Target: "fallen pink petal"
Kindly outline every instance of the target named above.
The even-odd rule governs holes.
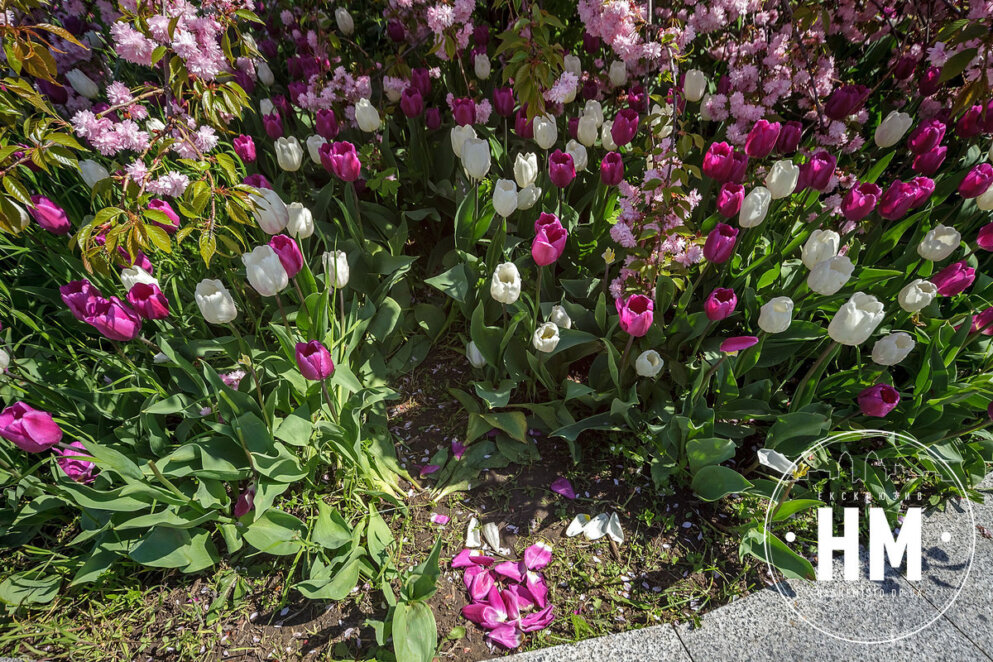
[[[430,517],[431,522],[437,525],[445,525],[450,521],[450,517],[446,515],[437,513],[432,513]]]
[[[568,479],[564,477],[560,477],[551,483],[550,487],[551,491],[559,494],[569,499],[575,499],[577,495]]]

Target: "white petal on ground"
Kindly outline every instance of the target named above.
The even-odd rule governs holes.
[[[466,547],[471,548],[479,548],[481,545],[481,538],[477,518],[472,517],[469,522],[466,535]]]
[[[606,529],[609,518],[606,513],[601,513],[593,518],[583,529],[584,536],[591,541],[596,540],[606,535]]]
[[[622,544],[624,540],[624,535],[618,515],[613,512],[610,516],[606,526],[605,532],[612,540],[618,544]]]
[[[565,533],[566,537],[574,537],[583,532],[584,528],[590,521],[589,515],[584,514],[580,514],[575,516],[575,517],[569,525]]]

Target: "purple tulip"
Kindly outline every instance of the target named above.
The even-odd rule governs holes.
[[[337,119],[332,109],[319,109],[315,115],[315,132],[327,141],[333,141],[337,136],[340,129]]]
[[[825,115],[833,120],[841,121],[858,111],[867,99],[871,91],[868,87],[861,85],[844,85],[835,90],[824,106]]]
[[[411,85],[418,89],[422,96],[426,98],[430,95],[431,86],[431,82],[429,70],[425,68],[414,68],[411,72]]]
[[[960,261],[947,266],[932,277],[931,281],[937,288],[938,294],[945,296],[954,296],[964,291],[970,287],[975,279],[975,269],[968,266],[966,262]]]
[[[913,75],[918,63],[917,59],[913,55],[906,54],[899,57],[894,64],[892,69],[893,75],[896,80],[905,80]]]
[[[956,124],[956,134],[963,139],[970,139],[980,134],[983,129],[981,124],[981,120],[983,109],[983,105],[973,105],[966,111]]]
[[[567,126],[570,138],[574,140],[578,139],[578,129],[579,117],[573,117],[568,120]]]
[[[941,68],[936,66],[932,66],[927,69],[919,81],[918,87],[921,97],[929,97],[939,90],[941,86],[940,80]]]
[[[879,199],[879,213],[882,218],[889,220],[895,220],[901,218],[910,210],[917,198],[920,189],[913,184],[895,180]]]
[[[847,221],[856,222],[865,218],[874,210],[883,191],[874,183],[863,183],[850,189],[843,199],[841,205],[841,211]]]
[[[898,405],[900,401],[899,393],[891,386],[884,384],[878,384],[861,391],[857,397],[857,401],[863,415],[871,417],[884,417]]]
[[[388,21],[386,33],[393,42],[398,43],[403,41],[405,37],[405,29],[402,23],[394,18]]]
[[[707,152],[704,156],[702,167],[703,174],[719,182],[727,181],[730,177],[734,164],[733,156],[734,152],[733,148],[726,142],[715,142],[710,145]]]
[[[627,102],[630,109],[632,109],[638,113],[644,113],[647,109],[647,95],[642,85],[633,85],[627,93]]]
[[[56,235],[64,235],[69,233],[70,229],[70,223],[65,211],[48,198],[40,195],[32,195],[31,200],[32,204],[28,209],[33,218],[36,220],[41,227]]]
[[[948,147],[940,145],[927,152],[916,155],[912,164],[913,170],[927,176],[931,176],[938,172],[946,156]]]
[[[914,189],[914,200],[910,208],[917,209],[925,204],[933,193],[935,189],[935,184],[933,180],[924,176],[918,176],[908,182]]]
[[[532,244],[531,251],[535,263],[540,266],[546,266],[555,262],[563,254],[569,233],[560,225],[558,226],[543,226],[538,232]]]
[[[330,376],[334,371],[334,364],[328,350],[317,339],[306,343],[301,342],[296,344],[295,350],[296,360],[302,376],[306,379],[314,381],[320,381]]]
[[[259,189],[267,189],[272,190],[272,186],[265,176],[260,173],[249,175],[244,178],[243,183],[248,186]]]
[[[409,86],[403,90],[401,95],[400,104],[401,109],[405,116],[409,118],[420,116],[424,109],[424,103],[422,95],[414,86]]]
[[[562,227],[561,222],[555,214],[542,212],[534,224],[534,230],[536,234],[540,233],[542,229],[549,229],[553,227]]]
[[[160,212],[166,215],[169,219],[170,223],[164,223],[157,221],[153,221],[154,224],[162,228],[170,235],[175,233],[181,225],[179,216],[174,210],[168,202],[160,199],[150,199],[148,203],[148,209]]]
[[[639,117],[637,111],[631,108],[627,108],[620,111],[614,119],[611,129],[611,136],[616,145],[620,147],[629,143],[636,135],[639,123]]]
[[[116,297],[110,297],[109,299],[99,298],[94,299],[88,306],[83,321],[92,326],[108,339],[123,342],[133,340],[141,332],[141,317]]]
[[[29,453],[37,453],[46,450],[59,443],[62,438],[62,431],[54,421],[52,415],[47,412],[35,409],[23,402],[17,402],[0,412],[0,436],[15,444],[20,449]]]
[[[745,153],[748,157],[755,158],[763,158],[769,155],[777,145],[782,128],[781,124],[777,122],[771,123],[764,119],[760,119],[753,126],[746,139],[745,148]]]
[[[271,140],[275,140],[283,136],[284,132],[280,112],[275,108],[271,114],[263,115],[262,120],[263,120],[264,130]]]
[[[986,104],[983,114],[983,118],[981,124],[982,132],[988,134],[993,134],[993,99],[990,99]]]
[[[938,119],[932,119],[918,125],[909,135],[907,143],[909,149],[915,154],[921,154],[930,151],[939,145],[945,134],[946,130],[946,125]]]
[[[749,161],[749,157],[744,152],[736,149],[731,158],[732,165],[728,181],[738,184],[742,184],[745,178]]]
[[[277,255],[281,263],[289,278],[295,277],[303,267],[303,257],[300,249],[296,241],[292,238],[283,234],[277,234],[270,239],[269,245]]]
[[[801,123],[797,121],[791,121],[784,123],[780,131],[776,146],[777,153],[784,155],[788,155],[794,153],[798,148],[801,138],[803,128]]]
[[[69,282],[65,285],[59,287],[60,296],[75,318],[80,321],[83,321],[86,314],[87,306],[101,295],[92,285],[89,280],[83,279]]]
[[[711,321],[719,321],[728,317],[735,311],[738,301],[734,290],[730,288],[715,288],[704,302],[704,311],[707,317]]]
[[[514,113],[515,101],[513,87],[498,87],[493,90],[493,108],[501,117],[509,117]]]
[[[473,40],[475,45],[481,49],[485,49],[489,42],[490,38],[490,29],[488,25],[482,23],[478,23],[474,26],[473,33]]]
[[[347,182],[353,182],[358,179],[361,169],[361,163],[353,143],[345,141],[326,143],[319,148],[319,152],[323,167],[330,172],[332,172],[340,179]]]
[[[308,85],[301,81],[293,81],[288,84],[288,94],[293,104],[299,106],[299,98],[302,94],[306,93],[308,89]]]
[[[608,186],[614,186],[620,183],[624,178],[624,166],[622,157],[618,151],[610,151],[602,158],[600,169],[601,181]]]
[[[596,81],[593,77],[589,77],[582,86],[582,95],[584,100],[591,100],[596,99],[599,94],[599,88]]]
[[[583,40],[584,50],[590,55],[597,53],[600,47],[600,38],[584,31]]]
[[[567,186],[575,179],[576,173],[573,158],[570,154],[557,149],[549,156],[549,177],[553,184],[559,188],[563,188]]]
[[[133,308],[137,315],[144,319],[163,319],[169,317],[169,302],[157,284],[135,283],[127,293],[127,301]]]
[[[236,501],[233,511],[233,515],[237,518],[241,518],[250,512],[254,507],[254,499],[256,492],[256,486],[252,485],[243,490]]]
[[[983,226],[978,233],[977,238],[977,245],[982,249],[988,251],[993,251],[993,221]]]
[[[74,481],[81,483],[88,484],[93,482],[96,465],[91,461],[84,458],[91,457],[84,445],[78,441],[74,441],[67,445],[72,449],[55,448],[54,452],[59,456],[56,461],[59,466],[68,477]]]
[[[68,99],[68,92],[65,87],[57,83],[53,83],[40,78],[35,81],[40,91],[54,104],[64,104]]]
[[[704,245],[703,252],[705,259],[716,264],[721,264],[725,262],[733,256],[738,233],[738,229],[723,223],[719,223],[709,234]]]
[[[989,163],[980,163],[972,168],[959,185],[958,190],[959,194],[964,198],[969,199],[978,197],[987,191],[993,183],[993,166]]]
[[[739,213],[744,197],[744,189],[742,185],[729,181],[723,184],[717,196],[717,209],[720,214],[726,218],[731,218],[735,216]]]
[[[645,295],[635,294],[623,299],[615,299],[615,307],[619,315],[621,329],[633,337],[642,337],[646,335],[652,324],[653,320],[654,301]]]
[[[472,125],[475,120],[475,102],[470,98],[456,98],[452,100],[452,111],[456,124],[463,126]]]
[[[820,191],[826,190],[829,186],[835,170],[837,160],[835,156],[823,150],[816,152],[804,163],[799,166],[800,170],[798,180],[797,190],[808,188]]]
[[[515,133],[520,137],[527,139],[533,139],[533,119],[528,121],[527,114],[527,109],[526,105],[518,109],[515,118]]]
[[[245,135],[240,135],[234,139],[233,142],[234,149],[237,155],[246,163],[255,161],[256,157],[256,152],[254,142],[251,136]]]

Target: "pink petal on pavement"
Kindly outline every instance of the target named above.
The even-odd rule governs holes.
[[[758,338],[754,336],[735,336],[727,339],[723,341],[720,347],[720,351],[732,354],[744,350],[757,344]]]
[[[543,542],[539,542],[526,549],[524,555],[524,564],[528,570],[539,570],[545,567],[550,563],[552,550],[551,546]]]
[[[569,480],[564,477],[560,477],[551,483],[550,487],[551,491],[559,494],[569,499],[576,499],[576,494]]]
[[[520,562],[506,561],[493,566],[493,572],[494,572],[513,581],[518,582],[523,581],[525,569],[522,568]]]
[[[504,623],[491,630],[487,635],[493,641],[509,649],[517,648],[521,643],[521,636],[515,624]]]
[[[437,513],[432,513],[430,517],[431,522],[438,525],[443,525],[447,524],[450,520],[449,516]]]
[[[441,467],[438,465],[426,465],[420,469],[419,475],[422,477],[432,474],[438,471]]]

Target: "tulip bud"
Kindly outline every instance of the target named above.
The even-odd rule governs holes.
[[[863,415],[871,417],[884,417],[898,405],[900,400],[899,393],[891,386],[884,384],[878,384],[861,391],[857,397],[857,401]]]
[[[905,215],[914,204],[920,191],[915,185],[895,180],[881,196],[879,200],[878,210],[881,217],[888,220],[895,220]]]
[[[800,165],[800,173],[798,179],[798,188],[802,189],[809,188],[819,191],[825,191],[828,187],[835,171],[837,161],[836,157],[823,150],[816,152],[804,163]]]
[[[601,126],[601,132],[600,136],[601,140],[601,146],[607,151],[614,151],[618,149],[618,146],[614,143],[611,133],[613,121],[604,121]]]
[[[566,145],[566,153],[572,157],[576,172],[584,171],[588,164],[588,156],[586,148],[581,144],[575,140],[570,140]]]
[[[237,316],[237,309],[230,293],[220,280],[212,279],[204,279],[195,287],[195,300],[203,316],[208,323],[215,324],[223,324],[233,321]]]
[[[466,351],[467,359],[474,368],[483,368],[487,363],[474,341],[470,341],[467,346]]]
[[[639,123],[639,117],[637,112],[629,107],[620,111],[614,119],[610,131],[613,143],[618,146],[623,146],[629,143],[636,135]]]
[[[314,232],[314,221],[311,211],[298,201],[287,205],[288,221],[285,230],[291,235],[301,239],[312,236]]]
[[[473,62],[474,62],[474,73],[478,79],[483,80],[489,78],[491,71],[491,65],[489,60],[485,53],[480,53],[475,55]]]
[[[753,126],[746,139],[745,148],[746,155],[752,158],[763,158],[771,154],[777,143],[782,128],[780,123],[776,122],[771,123],[764,119],[760,119]]]
[[[835,90],[825,103],[824,112],[827,117],[836,121],[842,121],[859,110],[867,99],[871,91],[868,87],[861,85],[844,85]]]
[[[823,230],[817,229],[812,232],[802,248],[802,260],[807,269],[813,269],[816,265],[837,255],[840,247],[840,236],[833,230]]]
[[[257,189],[259,193],[252,193],[250,197],[255,206],[253,215],[259,227],[268,234],[273,235],[283,231],[288,222],[288,212],[286,206],[277,193],[270,189]]]
[[[518,201],[518,191],[514,180],[498,179],[494,187],[493,198],[493,206],[496,213],[505,218],[509,217],[517,209]]]
[[[245,135],[240,135],[233,140],[233,144],[236,154],[246,163],[255,161],[256,157],[256,152],[254,142],[251,136]]]
[[[789,160],[781,160],[775,162],[765,178],[765,184],[770,192],[772,199],[781,199],[789,196],[796,190],[799,178],[800,171],[799,167],[794,164]]]
[[[235,518],[242,518],[254,509],[254,500],[256,493],[255,485],[251,485],[242,492],[237,499],[233,509],[233,514]]]
[[[794,303],[790,297],[785,296],[781,296],[772,299],[761,307],[758,323],[759,327],[767,333],[774,334],[785,332],[791,326],[794,307]]]
[[[704,310],[705,314],[710,321],[720,321],[730,316],[736,308],[738,300],[733,289],[729,288],[716,288],[706,299],[704,303]]]
[[[303,149],[296,137],[292,136],[288,138],[282,137],[276,140],[274,146],[279,167],[285,171],[290,172],[295,172],[301,167],[303,155]]]
[[[475,139],[477,136],[472,126],[467,125],[465,126],[456,126],[451,129],[450,134],[450,141],[454,154],[461,159],[463,147],[466,141],[471,138]]]
[[[242,254],[242,260],[245,266],[248,281],[257,292],[264,297],[275,296],[288,285],[288,275],[281,262],[280,258],[270,245],[262,245],[257,247],[250,253]]]
[[[876,341],[871,354],[872,360],[877,364],[886,366],[895,365],[903,361],[913,349],[916,343],[908,333],[902,332],[894,332]]]
[[[269,245],[277,255],[288,277],[293,279],[302,268],[303,264],[303,257],[299,247],[294,239],[286,235],[280,234],[272,237],[269,242]]]
[[[105,167],[93,160],[87,159],[88,160],[79,161],[78,164],[82,178],[88,187],[92,189],[97,183],[110,177],[110,174]]]
[[[65,78],[78,94],[89,99],[95,99],[99,94],[99,88],[96,83],[76,67],[65,74]]]
[[[308,342],[298,342],[295,347],[295,358],[301,374],[305,379],[312,381],[321,381],[332,375],[335,367],[328,349],[318,340],[312,340]]]
[[[59,287],[60,296],[73,315],[76,319],[82,321],[85,316],[88,305],[98,297],[100,293],[96,290],[88,280],[82,279],[83,280],[72,281]]]
[[[938,293],[937,287],[932,282],[922,279],[916,279],[902,288],[898,296],[898,302],[902,309],[910,313],[916,313],[929,305]]]
[[[846,303],[841,306],[829,324],[828,333],[832,340],[844,345],[855,346],[862,344],[868,339],[883,320],[884,312],[884,306],[876,297],[857,291]]]
[[[493,90],[493,108],[499,115],[506,118],[514,113],[515,102],[513,88],[509,87],[500,87]]]
[[[533,185],[528,186],[523,188],[518,192],[517,210],[529,210],[536,204],[542,193],[542,189]]]
[[[322,263],[327,282],[332,285],[335,289],[342,289],[347,285],[350,277],[350,270],[346,253],[340,250],[325,252],[322,257]]]
[[[744,197],[744,188],[739,184],[729,181],[723,184],[717,196],[717,211],[726,218],[731,218],[735,216],[739,213]]]
[[[853,274],[854,266],[849,257],[842,255],[836,255],[817,264],[808,275],[807,284],[811,290],[825,296],[829,296],[835,294],[846,284]]]
[[[474,101],[470,98],[455,98],[452,102],[452,108],[453,116],[457,125],[462,126],[468,126],[474,124],[476,110]]]
[[[522,138],[530,139],[534,137],[533,127],[534,123],[534,120],[527,120],[527,103],[517,111],[515,118],[515,133]]]
[[[896,80],[905,80],[911,76],[914,72],[918,63],[917,59],[913,56],[909,54],[904,54],[897,59],[893,66],[893,75]]]
[[[138,282],[128,289],[127,298],[128,302],[142,319],[163,319],[169,316],[169,302],[156,283],[150,283]]]
[[[977,209],[984,211],[989,211],[993,210],[993,186],[991,186],[983,193],[975,198]]]
[[[797,121],[789,121],[782,126],[777,143],[776,150],[779,154],[788,155],[796,152],[800,142],[803,128],[801,123]]]
[[[284,131],[280,114],[277,110],[262,116],[263,126],[267,136],[271,139],[275,140],[282,136]]]
[[[110,297],[109,299],[97,298],[88,306],[83,321],[92,326],[108,339],[123,342],[130,341],[137,337],[141,329],[141,318],[130,308],[124,305],[118,297]]]
[[[472,137],[465,140],[461,150],[461,157],[464,168],[469,177],[477,181],[484,179],[488,173],[491,165],[491,156],[488,140]]]
[[[320,149],[322,145],[326,144],[326,139],[322,136],[318,134],[314,134],[307,138],[306,143],[307,152],[312,162],[317,165],[322,165],[320,154]]]
[[[964,291],[970,287],[975,279],[975,269],[969,266],[963,261],[961,261],[947,266],[932,277],[931,281],[937,288],[937,294],[944,296],[954,296]]]
[[[946,126],[943,122],[937,119],[931,119],[919,125],[913,130],[908,138],[908,148],[915,154],[921,154],[930,151],[940,144],[945,134]]]
[[[704,156],[702,167],[703,174],[719,182],[727,181],[731,177],[731,172],[734,166],[733,156],[734,150],[727,142],[715,142],[710,145],[707,152]]]
[[[423,112],[424,108],[423,98],[419,90],[412,86],[408,86],[401,94],[400,101],[400,107],[405,116],[411,118],[419,116]]]
[[[519,272],[516,266],[511,262],[506,262],[499,265],[494,272],[491,281],[490,292],[493,299],[500,303],[510,305],[517,301],[521,292],[521,280]]]
[[[627,81],[627,71],[625,63],[618,60],[614,60],[609,67],[608,76],[611,84],[615,87],[621,87],[625,85]]]
[[[140,266],[132,266],[121,271],[120,278],[125,289],[125,291],[129,291],[133,286],[139,283],[152,284],[158,285],[158,280]]]
[[[402,23],[395,19],[388,20],[387,29],[387,34],[391,41],[395,43],[401,43],[405,38],[406,32]]]
[[[532,245],[532,256],[536,264],[540,266],[546,266],[553,263],[560,257],[564,250],[568,235],[567,231],[560,225],[542,227],[537,233]]]
[[[582,73],[582,64],[580,58],[570,53],[564,56],[563,60],[564,70],[577,76],[577,77],[581,77]]]
[[[755,227],[762,223],[766,216],[772,199],[771,192],[765,186],[756,186],[745,196],[741,206],[739,217],[739,226],[743,228],[748,228]]]
[[[549,115],[544,115],[535,118],[533,123],[534,141],[543,149],[549,149],[554,145],[557,140],[557,126],[554,118]]]
[[[523,189],[535,183],[538,173],[537,157],[535,153],[530,153],[524,154],[518,153],[514,166],[514,174],[517,185]]]
[[[619,152],[613,151],[607,153],[602,160],[600,168],[601,181],[608,186],[614,186],[620,183],[624,178],[624,169],[622,157]]]
[[[897,144],[913,123],[913,120],[909,114],[894,110],[889,113],[876,129],[874,133],[874,140],[877,146],[885,149],[893,146]]]
[[[558,327],[552,322],[546,322],[538,327],[533,336],[533,345],[539,352],[548,353],[553,352],[560,340],[559,331]]]
[[[264,61],[256,61],[255,63],[256,73],[259,80],[267,86],[271,86],[275,80],[274,74],[268,64]]]
[[[365,132],[374,132],[378,130],[380,125],[380,117],[378,112],[372,105],[368,99],[362,98],[355,105],[355,119],[360,129]]]
[[[927,233],[916,249],[918,253],[923,259],[937,262],[946,259],[959,247],[961,239],[961,234],[953,228],[939,224]]]
[[[30,214],[38,223],[43,228],[54,234],[59,235],[68,234],[71,226],[65,211],[48,198],[40,195],[34,195],[30,197],[32,204],[29,208]]]
[[[553,184],[562,189],[570,184],[576,176],[576,169],[571,155],[560,150],[556,150],[550,156],[548,161],[549,165],[549,177]]]
[[[707,80],[705,74],[701,71],[697,69],[691,69],[685,73],[683,84],[683,93],[686,100],[693,102],[697,102],[702,99],[707,89]]]
[[[722,264],[728,260],[733,256],[738,230],[730,226],[723,223],[718,223],[714,229],[709,233],[703,249],[704,258],[713,263],[718,264]]]
[[[353,34],[355,29],[353,20],[347,9],[340,7],[335,10],[335,18],[337,25],[339,31],[346,36],[349,36]]]
[[[646,350],[639,355],[635,362],[635,371],[640,377],[655,378],[664,366],[664,361],[656,350]]]
[[[572,325],[572,321],[564,307],[560,305],[554,305],[550,311],[549,320],[550,321],[560,328],[570,329]]]
[[[49,449],[55,446],[61,441],[63,433],[50,413],[35,409],[23,402],[17,402],[0,411],[0,436],[14,444],[23,451],[30,453],[38,453]]]

